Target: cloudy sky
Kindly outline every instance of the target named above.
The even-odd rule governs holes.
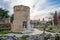
[[[55,10],[59,11],[60,9],[60,0],[0,0],[0,7],[5,8],[3,9],[8,9],[10,11],[9,14],[9,15],[13,14],[13,6],[18,5],[25,5],[30,7],[30,15],[31,17],[29,18],[34,19],[39,19],[40,18],[41,19],[46,17],[49,13],[50,12],[54,12]]]

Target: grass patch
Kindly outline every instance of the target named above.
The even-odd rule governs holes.
[[[5,31],[1,31],[0,34],[7,34],[9,33]]]
[[[21,32],[7,32],[9,33],[20,34],[24,34]]]
[[[26,40],[26,37],[21,37],[21,40]]]
[[[60,28],[53,27],[55,28],[50,29],[52,28],[46,28],[45,31],[55,33],[60,33]],[[36,28],[42,31],[44,31],[43,28],[40,27],[39,29],[38,27]]]
[[[5,31],[1,31],[0,34],[8,34],[12,33],[17,34],[24,34],[21,32],[13,32]]]

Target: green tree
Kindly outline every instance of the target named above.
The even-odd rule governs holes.
[[[14,14],[12,14],[11,18],[11,22],[13,22],[14,18]]]
[[[47,22],[48,25],[52,25],[52,20],[51,20]]]
[[[6,18],[10,17],[9,16],[8,13],[10,12],[8,10],[1,8],[0,9],[0,17],[1,19]]]

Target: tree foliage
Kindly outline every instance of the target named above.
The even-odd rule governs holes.
[[[14,16],[14,14],[12,14],[11,18],[11,22],[13,22]]]
[[[0,9],[0,19],[7,18],[10,16],[8,15],[9,11],[5,9],[1,8]]]

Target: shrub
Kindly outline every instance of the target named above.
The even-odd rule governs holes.
[[[22,36],[24,37],[21,37],[21,40],[26,40],[26,37]]]

